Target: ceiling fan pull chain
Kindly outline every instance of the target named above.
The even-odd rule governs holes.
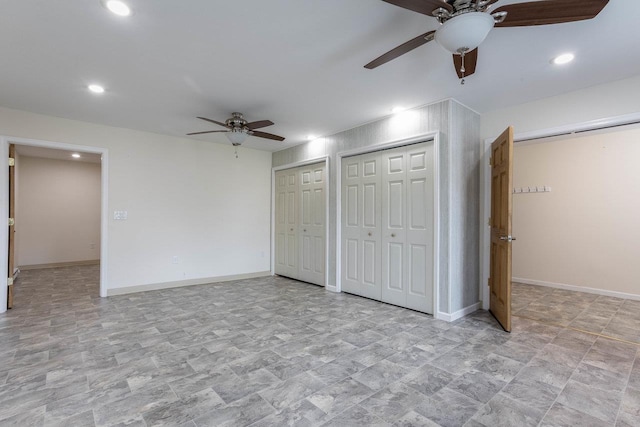
[[[235,152],[235,157],[237,160],[238,156],[238,153],[237,146],[234,146]]]
[[[461,53],[461,67],[460,71],[462,75],[461,81],[461,85],[464,85],[465,81],[464,77],[466,71],[464,63],[465,59],[465,55],[466,51],[464,49]]]

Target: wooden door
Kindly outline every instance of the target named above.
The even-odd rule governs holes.
[[[276,182],[276,202],[275,211],[276,223],[275,237],[276,239],[275,246],[276,256],[274,273],[294,278],[298,278],[298,202],[297,198],[298,182],[297,169],[290,169],[276,172],[275,176]]]
[[[14,241],[15,225],[9,225],[8,236],[8,270],[7,275],[9,282],[7,297],[7,308],[9,309],[13,307],[13,298],[14,256],[15,245]],[[9,170],[9,218],[15,219],[15,167],[10,165]],[[9,144],[9,158],[15,160],[15,144]]]
[[[342,162],[342,273],[342,290],[369,298],[381,300],[380,244],[381,199],[380,180],[380,157],[378,153],[370,153],[357,156],[344,158]]]
[[[513,128],[509,127],[492,143],[491,152],[491,216],[490,220],[491,232],[490,255],[490,275],[489,279],[490,295],[490,311],[507,332],[511,332],[511,262],[512,252],[511,243],[513,239],[511,235],[512,227],[513,134]]]
[[[299,221],[301,230],[300,231],[299,279],[308,282],[322,286],[325,286],[325,240],[326,226],[325,222],[326,212],[325,202],[326,198],[325,192],[326,182],[326,167],[324,161],[323,163],[306,166],[299,168],[300,193],[300,214]]]

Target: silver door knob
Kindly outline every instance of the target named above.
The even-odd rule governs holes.
[[[518,240],[510,235],[508,236],[500,236],[500,240],[509,242]]]
[[[294,231],[293,227],[292,229],[291,227],[290,231]]]
[[[393,232],[391,235],[392,238],[396,237],[396,236]]]
[[[306,232],[307,230],[308,229],[303,229],[303,232]]]
[[[372,236],[372,233],[370,232],[368,232],[368,236]]]

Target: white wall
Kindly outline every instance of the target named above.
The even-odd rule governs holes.
[[[108,209],[109,213],[108,230],[107,285],[109,289],[194,279],[264,272],[270,269],[270,181],[271,153],[241,147],[239,160],[235,158],[231,146],[111,127],[0,108],[0,135],[35,139],[106,148],[108,152]],[[128,210],[128,221],[113,221],[113,210]],[[171,264],[172,255],[179,257],[179,264]]]
[[[16,214],[15,238],[17,244],[16,265],[21,266],[92,260],[99,260],[100,236],[100,181],[101,177],[100,164],[76,161],[67,161],[24,156],[20,156],[18,160],[19,165],[16,171],[18,176]]]
[[[481,120],[481,135],[483,139],[498,136],[507,126],[513,125],[516,136],[523,133],[548,129],[560,126],[585,122],[640,112],[640,97],[637,92],[640,87],[640,75],[631,78],[591,87],[585,89],[510,107],[505,109],[488,112],[483,114]]]
[[[543,193],[515,194],[513,198],[513,233],[518,239],[513,245],[513,279],[592,288],[640,296],[640,264],[637,257],[640,252],[640,173],[637,162],[640,157],[640,128],[636,128],[517,146],[514,151],[514,187],[550,186],[552,191]]]

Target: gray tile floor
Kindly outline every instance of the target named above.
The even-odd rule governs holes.
[[[98,267],[75,267],[23,272],[16,286],[16,307],[0,317],[0,426],[109,426],[113,425],[240,426],[324,425],[331,426],[528,426],[640,426],[640,347],[515,316],[513,333],[506,335],[486,312],[477,312],[452,324],[435,320],[430,316],[282,278],[271,277],[98,299]]]
[[[513,298],[512,309],[514,315],[544,322],[556,324],[574,329],[601,334],[622,340],[640,344],[640,301],[622,299],[585,293],[517,283],[513,283]]]

